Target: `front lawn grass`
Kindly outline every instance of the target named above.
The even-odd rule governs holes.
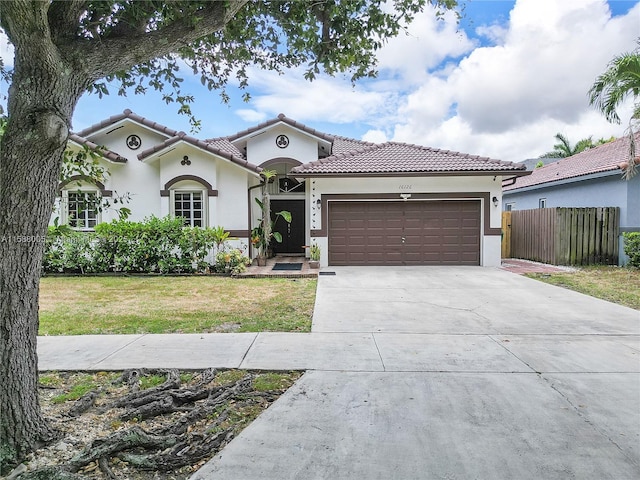
[[[592,267],[583,267],[579,271],[548,274],[531,273],[526,276],[548,283],[559,286],[635,309],[640,310],[640,270],[636,269],[611,266],[594,266]]]
[[[274,331],[291,332],[309,332],[315,299],[316,279],[255,278],[239,279],[223,277],[188,276],[184,277],[45,277],[40,280],[40,335],[175,333],[242,332]]]

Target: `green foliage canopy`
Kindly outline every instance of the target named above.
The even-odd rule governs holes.
[[[609,122],[619,124],[621,120],[617,112],[618,107],[629,97],[633,98],[633,110],[626,133],[629,141],[627,166],[624,170],[624,177],[628,180],[635,176],[640,160],[637,156],[636,134],[640,120],[640,39],[638,39],[638,45],[635,51],[622,54],[617,56],[610,62],[606,71],[598,77],[588,93],[590,104],[599,109]]]
[[[150,89],[161,91],[165,102],[179,104],[178,112],[188,115],[193,128],[198,129],[201,123],[192,116],[190,105],[195,99],[181,90],[180,66],[190,68],[209,89],[218,91],[224,101],[228,103],[227,85],[233,78],[243,90],[249,85],[248,67],[252,66],[281,73],[290,68],[303,67],[304,77],[311,81],[322,71],[332,75],[347,71],[352,81],[376,75],[376,54],[388,38],[398,35],[413,18],[428,5],[435,5],[437,17],[457,6],[457,0],[320,0],[314,2],[271,0],[231,0],[213,3],[209,0],[168,2],[139,0],[66,1],[52,0],[47,11],[52,40],[65,55],[72,55],[77,67],[90,73],[85,89],[102,97],[115,88],[120,96],[128,93],[143,94]],[[97,53],[114,59],[106,68],[94,69],[90,64]],[[11,21],[0,19],[0,27],[13,40],[17,34]],[[156,52],[152,59],[140,61],[152,41]],[[250,94],[245,90],[244,99],[249,100]]]

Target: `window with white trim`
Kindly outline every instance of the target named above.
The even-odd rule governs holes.
[[[204,191],[194,191],[176,190],[171,192],[172,212],[174,216],[183,218],[185,222],[185,226],[198,227],[206,227],[206,203],[207,197]]]
[[[539,208],[544,209],[542,208],[546,208],[547,203],[547,199],[545,198],[540,198],[539,201]]]
[[[505,203],[504,210],[507,211],[512,211],[515,204],[515,202],[510,202],[512,203]]]
[[[97,224],[101,222],[100,207],[100,197],[97,190],[63,190],[62,194],[63,202],[63,222],[72,228],[78,230],[93,230]]]

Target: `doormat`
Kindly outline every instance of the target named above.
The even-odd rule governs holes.
[[[336,272],[332,271],[321,271],[320,270],[319,275],[336,275]]]
[[[289,270],[298,271],[302,269],[302,263],[275,263],[275,264],[272,269],[272,270],[276,271],[277,270]]]

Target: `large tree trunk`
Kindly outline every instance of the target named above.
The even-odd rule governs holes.
[[[128,18],[137,18],[141,24],[124,21],[103,38],[100,34],[110,30],[104,25],[87,35],[79,35],[80,23],[88,4],[82,0],[53,1],[49,0],[0,0],[0,25],[15,48],[14,68],[8,99],[9,120],[0,149],[0,474],[41,442],[49,440],[54,435],[40,412],[37,394],[37,368],[38,292],[45,233],[52,210],[64,150],[75,105],[82,94],[95,81],[116,72],[125,71],[148,60],[174,52],[197,39],[222,29],[248,0],[210,2],[198,9],[193,18],[179,18],[153,31],[147,31],[146,24],[155,19],[154,8],[160,8],[149,2],[132,2],[127,8],[135,11]]]
[[[11,120],[2,142],[0,176],[0,408],[2,414],[0,424],[0,458],[3,464],[10,463],[32,449],[37,442],[50,439],[52,433],[40,413],[37,394],[37,361],[36,346],[38,327],[38,299],[44,237],[53,206],[61,161],[68,129],[59,116],[45,110],[44,112],[11,114]]]
[[[72,112],[82,91],[77,78],[57,55],[54,47],[46,42],[47,35],[33,30],[26,35],[41,35],[41,41],[17,42],[14,70],[8,105],[9,120],[0,148],[0,446],[0,474],[4,472],[40,443],[50,440],[54,434],[41,413],[38,400],[37,381],[38,294],[45,234],[52,211],[57,188],[62,157],[66,144]],[[32,14],[30,10],[23,18]]]

